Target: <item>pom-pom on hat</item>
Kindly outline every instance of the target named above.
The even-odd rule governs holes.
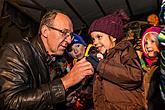
[[[81,36],[77,35],[78,34],[73,33],[73,39],[71,44],[74,45],[72,44],[77,44],[77,43],[81,44],[85,46],[87,46],[87,45]]]
[[[158,26],[159,22],[159,19],[157,15],[153,13],[154,14],[150,14],[147,18],[147,23],[154,26]]]
[[[114,37],[115,39],[116,37],[117,42],[121,40],[123,32],[124,24],[124,20],[128,20],[129,19],[127,15],[124,11],[125,10],[120,10],[116,11],[112,14],[108,15],[104,17],[102,17],[98,19],[97,19],[93,22],[89,28],[88,33],[88,34],[92,34],[90,33],[96,31],[105,33]]]

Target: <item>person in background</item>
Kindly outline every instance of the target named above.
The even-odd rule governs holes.
[[[88,32],[91,36],[93,40],[93,45],[96,46],[99,51],[100,52],[104,55],[103,59],[99,61],[95,56],[89,55],[89,56],[85,58],[92,64],[94,68],[96,73],[95,80],[93,86],[93,92],[94,106],[95,110],[143,110],[144,108],[144,99],[142,86],[142,82],[143,76],[138,57],[131,43],[127,40],[122,40],[123,36],[123,31],[124,23],[129,19],[127,15],[124,11],[125,10],[118,10],[113,13],[95,20],[91,25]]]
[[[69,94],[67,99],[69,99],[68,104],[68,105],[77,110],[92,110],[93,108],[93,100],[92,93],[93,77],[91,76],[92,77],[87,77],[82,81],[78,84],[69,89],[71,92]],[[73,39],[71,43],[68,47],[67,50],[68,53],[71,58],[69,59],[73,59],[70,63],[71,67],[78,61],[87,56],[90,54],[96,55],[98,51],[97,52],[96,46],[95,48],[92,44],[88,44],[88,46],[83,39],[83,37],[74,33],[73,34]]]
[[[84,57],[85,53],[85,52],[87,45],[81,36],[77,35],[78,34],[73,34],[73,38],[72,42],[68,47],[68,53],[74,60],[73,59],[73,64]]]
[[[141,45],[142,51],[140,55],[139,53],[139,56],[143,70],[147,71],[148,70],[147,67],[148,64],[149,69],[151,65],[155,63],[153,62],[157,62],[158,56],[157,56],[159,52],[159,44],[157,38],[161,30],[161,28],[160,27],[156,27],[152,26],[152,27],[146,29],[143,34],[142,36]],[[145,62],[144,62],[143,58],[144,60],[145,58]],[[146,61],[147,63],[147,65],[145,63]],[[153,59],[150,59],[151,58]]]
[[[3,46],[0,51],[0,89],[0,109],[3,110],[45,110],[56,109],[57,105],[65,101],[66,97],[65,94],[68,88],[78,83],[88,75],[93,75],[94,71],[92,65],[84,58],[76,63],[71,70],[71,71],[64,76],[63,77],[54,79],[49,77],[53,74],[49,70],[49,65],[51,62],[56,60],[57,56],[63,55],[69,43],[71,43],[72,39],[73,26],[72,22],[68,16],[64,13],[56,10],[51,10],[44,15],[41,20],[38,36],[30,40],[26,39],[20,42],[10,43]]]
[[[160,27],[156,27],[152,26],[152,27],[146,29],[143,34],[142,37],[141,46],[142,50],[141,55],[139,53],[139,57],[141,64],[141,66],[144,72],[144,80],[143,78],[144,84],[144,88],[145,104],[145,108],[148,110],[160,110],[164,105],[162,102],[159,88],[160,72],[159,55],[160,57],[160,46],[158,40],[158,36],[161,31],[161,29]]]
[[[165,28],[163,28],[160,33],[158,37],[158,41],[159,41],[161,47],[160,54],[160,72],[161,70],[160,78],[160,82],[159,86],[161,94],[162,100],[164,100],[164,106],[165,104]]]
[[[95,48],[92,44],[88,44],[88,46],[83,39],[82,36],[78,35],[73,33],[73,39],[71,44],[69,44],[68,49],[67,48],[68,53],[74,60],[73,59],[73,64],[84,57],[89,55],[90,54],[96,54],[98,52],[97,48]]]

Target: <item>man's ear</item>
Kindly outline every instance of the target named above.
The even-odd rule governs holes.
[[[43,25],[41,28],[41,32],[44,37],[47,38],[48,37],[49,29],[46,25]]]

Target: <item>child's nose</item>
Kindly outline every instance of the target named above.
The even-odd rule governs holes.
[[[78,53],[77,49],[74,49],[74,53],[77,54]]]

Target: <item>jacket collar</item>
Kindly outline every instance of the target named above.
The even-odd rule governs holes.
[[[106,57],[110,55],[114,55],[112,54],[116,53],[116,50],[121,50],[122,51],[126,49],[127,47],[131,47],[132,45],[129,41],[125,40],[121,40],[123,41],[118,42],[115,47],[112,48],[108,50],[110,51],[105,53],[107,54],[103,55]]]
[[[37,36],[38,37],[34,37],[31,42],[32,42],[33,47],[37,50],[40,56],[44,61],[45,62],[49,63],[48,64],[52,61],[55,61],[55,56],[53,56],[49,55],[45,48],[45,47],[42,40],[41,41],[41,37]]]

